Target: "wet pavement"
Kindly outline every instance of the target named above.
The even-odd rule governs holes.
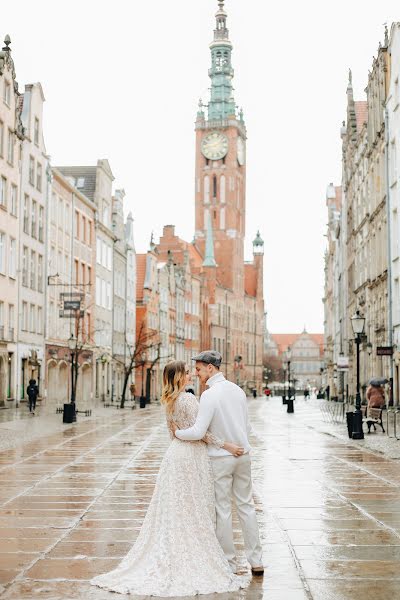
[[[390,599],[400,597],[400,463],[371,452],[362,446],[328,435],[308,426],[309,407],[298,401],[295,415],[288,415],[280,400],[249,400],[251,420],[260,438],[254,441],[253,464],[254,488],[264,550],[265,576],[241,592],[202,598],[228,600],[295,600]],[[12,600],[118,599],[123,596],[91,587],[87,581],[93,576],[112,569],[126,553],[137,536],[153,489],[158,468],[169,442],[160,407],[154,406],[143,410],[111,411],[56,431],[42,431],[42,436],[0,453],[0,598]],[[241,533],[235,520],[235,534],[241,568],[245,568]]]

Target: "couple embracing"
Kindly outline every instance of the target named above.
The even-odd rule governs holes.
[[[184,362],[175,361],[165,366],[163,377],[162,403],[166,406],[167,423],[172,441],[161,464],[152,499],[136,542],[115,570],[93,578],[91,583],[111,591],[127,594],[168,597],[229,592],[235,591],[247,585],[249,579],[237,576],[232,524],[232,496],[235,502],[243,534],[246,554],[254,576],[263,575],[262,552],[252,493],[249,434],[251,430],[248,416],[246,396],[242,389],[226,379],[219,370],[222,358],[217,351],[205,351],[194,357],[197,376],[202,384],[207,384],[208,389],[202,394],[200,404],[192,393],[185,392],[185,388],[191,383],[191,372]]]

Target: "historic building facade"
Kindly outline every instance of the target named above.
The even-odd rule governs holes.
[[[234,73],[231,59],[232,47],[227,26],[227,15],[224,8],[224,1],[219,1],[213,40],[210,45],[211,55],[211,67],[209,71],[211,82],[210,99],[207,108],[200,102],[196,120],[195,211],[195,238],[193,244],[203,260],[200,272],[202,276],[202,306],[204,318],[202,325],[201,347],[217,346],[223,357],[223,366],[227,376],[243,385],[249,390],[255,387],[260,391],[262,386],[263,325],[264,319],[263,276],[263,242],[259,233],[253,243],[254,255],[252,263],[245,263],[244,258],[246,199],[246,149],[247,133],[242,110],[237,112],[234,98],[232,81]]]
[[[48,259],[46,263],[47,296],[46,313],[46,396],[49,404],[61,404],[70,400],[71,393],[70,384],[71,352],[67,342],[72,335],[77,339],[78,347],[82,350],[79,354],[79,362],[80,366],[77,385],[77,402],[90,400],[93,396],[94,308],[95,242],[94,232],[96,208],[94,202],[87,197],[76,186],[78,182],[71,175],[65,176],[58,169],[52,168],[52,189],[48,223]],[[82,317],[76,318],[76,313],[64,311],[64,301],[77,300],[81,302]]]
[[[44,327],[44,315],[46,284],[44,277],[45,260],[47,247],[46,230],[48,198],[50,192],[49,177],[50,169],[43,136],[43,106],[45,99],[40,83],[26,85],[20,100],[22,110],[21,117],[24,129],[21,163],[20,194],[19,245],[20,269],[18,307],[19,314],[17,355],[18,367],[18,375],[17,384],[19,389],[18,398],[26,399],[26,389],[30,379],[36,379],[40,396],[44,395],[45,368],[44,359],[45,346]]]
[[[342,196],[340,204],[328,200],[328,241],[325,276],[325,375],[333,395],[342,396],[346,393],[355,397],[356,387],[356,347],[350,319],[358,309],[365,318],[365,335],[360,346],[360,380],[364,391],[370,378],[380,376],[391,380],[391,357],[378,355],[378,348],[391,346],[391,336],[389,318],[391,303],[389,296],[388,259],[388,195],[396,184],[395,168],[390,169],[387,154],[387,144],[390,155],[394,156],[396,140],[394,133],[389,145],[386,138],[385,107],[387,101],[390,77],[390,63],[388,51],[389,39],[386,31],[384,45],[380,46],[369,73],[366,91],[367,100],[354,101],[351,71],[347,88],[347,119],[341,130],[342,144]]]
[[[14,400],[17,396],[17,378],[18,368],[16,346],[18,323],[18,293],[19,279],[17,275],[19,267],[19,230],[20,208],[20,159],[22,155],[23,126],[21,119],[21,98],[18,88],[13,60],[11,56],[10,39],[7,35],[4,41],[3,54],[0,60],[0,287],[1,291],[0,298],[0,406],[4,406],[7,400]]]

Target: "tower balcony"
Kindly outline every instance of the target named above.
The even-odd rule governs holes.
[[[196,130],[221,129],[232,127],[236,127],[244,139],[248,138],[247,137],[246,127],[244,123],[235,118],[229,119],[214,119],[202,121],[197,121],[195,125]]]

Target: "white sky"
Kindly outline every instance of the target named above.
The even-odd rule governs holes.
[[[217,0],[57,0],[20,0],[2,5],[2,37],[9,32],[20,90],[28,83],[41,81],[46,98],[44,130],[47,149],[54,164],[95,164],[97,158],[108,158],[116,178],[115,185],[127,191],[127,208],[134,213],[137,251],[146,251],[152,228],[157,238],[164,224],[175,223],[178,234],[190,241],[194,230],[194,121],[199,97],[208,100],[210,54],[208,46],[214,28]],[[341,153],[339,130],[346,111],[347,68],[352,67],[356,99],[363,99],[368,70],[383,34],[383,23],[400,19],[399,3],[393,0],[369,5],[357,0],[326,3],[315,0],[268,2],[261,0],[225,0],[231,39],[234,45],[235,99],[243,107],[248,131],[247,164],[247,258],[251,258],[251,241],[259,227],[265,242],[265,298],[271,332],[315,331],[323,331],[323,260],[326,220],[325,193],[328,182],[340,183]]]

